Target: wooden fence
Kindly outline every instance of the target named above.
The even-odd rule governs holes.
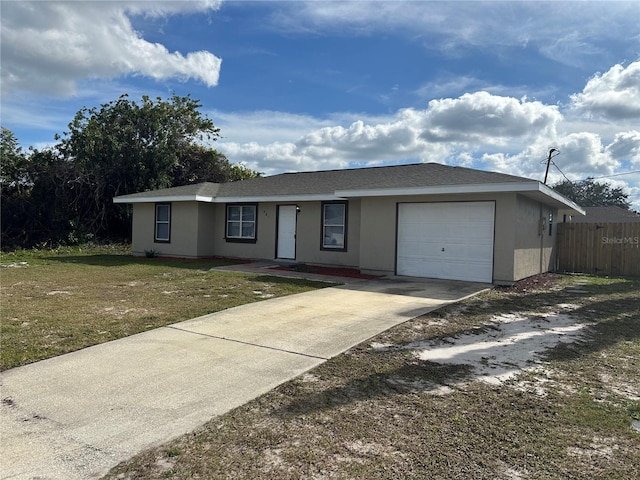
[[[640,276],[640,222],[628,223],[558,223],[558,239],[557,261],[558,271],[595,274]]]

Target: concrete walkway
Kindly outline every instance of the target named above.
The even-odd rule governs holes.
[[[395,278],[364,281],[241,306],[3,372],[1,396],[0,476],[4,479],[77,479],[98,478],[114,466],[143,450],[163,443],[200,426],[213,417],[239,406],[355,345],[397,324],[484,290],[488,284]]]

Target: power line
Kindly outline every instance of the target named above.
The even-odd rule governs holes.
[[[583,179],[571,181],[562,171],[552,159],[561,154],[561,152],[556,148],[551,148],[549,152],[548,158],[541,160],[540,163],[546,163],[553,164],[568,182],[572,183],[579,182],[589,179],[595,180],[596,179],[601,179],[614,177],[635,174],[640,173],[640,170],[631,171],[608,175],[596,177],[592,177],[590,176]],[[547,174],[548,172],[548,165],[547,167]],[[555,153],[555,155],[552,154]]]
[[[564,173],[557,165],[554,161],[551,162],[554,166],[563,176],[565,178],[567,182],[572,183]]]
[[[625,172],[621,173],[604,176],[596,177],[589,177],[587,178],[596,179],[608,178],[613,177],[627,175],[633,174],[640,173],[640,170],[636,170],[636,171]]]

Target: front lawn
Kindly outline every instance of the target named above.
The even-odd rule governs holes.
[[[214,267],[231,263],[220,260],[201,261],[132,257],[124,247],[92,247],[3,253],[0,259],[1,288],[0,292],[1,318],[1,334],[0,369],[4,370],[191,318],[248,303],[325,287],[326,283],[238,273],[210,271]]]

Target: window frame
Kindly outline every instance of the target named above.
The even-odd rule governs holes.
[[[321,204],[320,233],[320,250],[324,251],[343,252],[347,252],[348,224],[348,201],[323,201]],[[342,226],[343,228],[343,245],[339,247],[326,246],[324,241],[325,237],[325,227],[340,226],[338,225],[326,225],[325,222],[326,207],[333,205],[342,205],[344,208],[344,217]]]
[[[258,203],[230,203],[225,205],[225,241],[233,243],[257,243],[258,227]],[[248,207],[252,207],[254,210],[254,218],[252,223],[254,224],[253,235],[252,237],[242,237],[242,223],[251,223],[251,222],[243,220],[244,208]],[[239,222],[240,232],[240,236],[229,236],[229,224],[232,220],[229,219],[229,211],[231,207],[240,207],[240,218]]]
[[[162,202],[164,203],[156,203],[154,206],[154,243],[170,243],[171,239],[171,203]],[[158,226],[167,224],[167,238],[160,238],[158,235]],[[158,212],[160,207],[167,207],[167,220],[159,220]]]

